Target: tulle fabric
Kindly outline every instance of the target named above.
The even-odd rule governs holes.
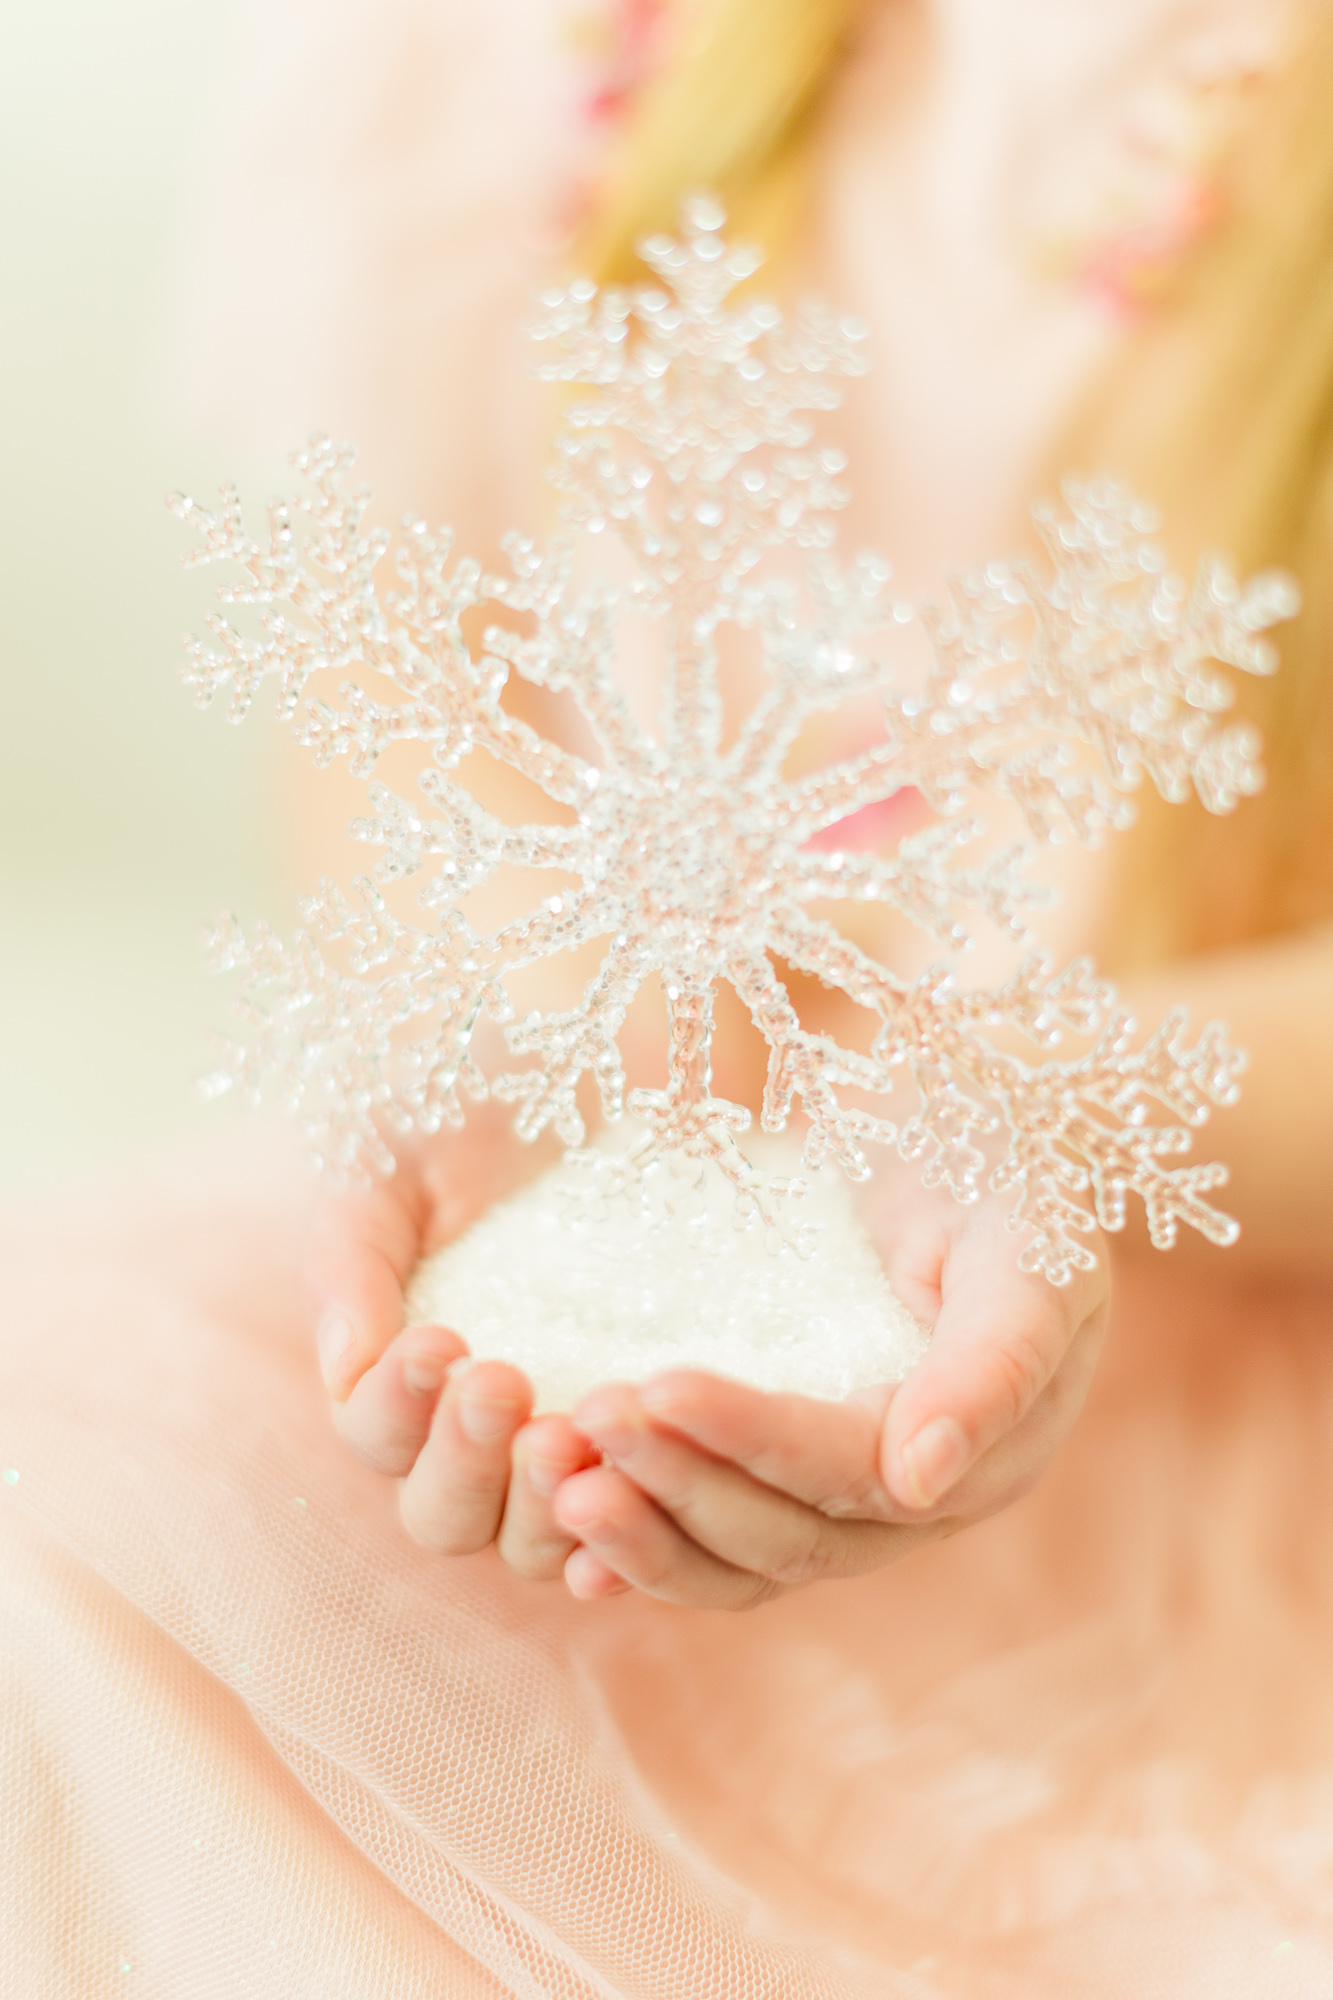
[[[1224,2000],[1333,1991],[1333,1584],[1327,1559],[1333,1372],[1328,1299],[1247,1288],[1164,1263],[1122,1294],[1107,1364],[1065,1456],[1039,1490],[1007,1514],[859,1583],[821,1587],[737,1619],[628,1599],[581,1608],[556,1587],[520,1584],[489,1557],[448,1562],[412,1548],[396,1523],[392,1485],[356,1465],[330,1432],[296,1297],[295,1262],[309,1185],[281,1142],[253,1139],[228,1153],[186,1158],[133,1191],[26,1221],[5,1245],[0,1375],[4,1821],[0,1824],[1,1991],[17,1996],[502,1995],[694,2000],[880,1995]]]

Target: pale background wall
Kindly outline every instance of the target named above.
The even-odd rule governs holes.
[[[227,441],[196,435],[166,389],[175,278],[216,120],[240,64],[239,9],[229,0],[7,0],[0,18],[0,295],[0,409],[0,1181],[9,1185],[48,1182],[227,1115],[197,1103],[191,1079],[207,1062],[205,1027],[226,1023],[226,990],[203,973],[197,934],[220,905],[278,917],[289,907],[271,774],[274,731],[259,719],[234,731],[217,711],[201,717],[176,679],[180,634],[207,609],[209,577],[180,571],[184,531],[161,504],[173,486],[203,492],[233,473],[254,492],[273,484],[274,468],[240,464]]]

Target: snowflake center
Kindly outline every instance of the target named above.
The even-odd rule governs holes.
[[[683,786],[669,777],[629,803],[618,801],[610,822],[615,834],[607,875],[620,888],[624,925],[653,946],[653,957],[687,975],[714,978],[730,963],[763,945],[764,913],[774,888],[776,857],[773,830],[737,811],[735,795],[720,784]]]

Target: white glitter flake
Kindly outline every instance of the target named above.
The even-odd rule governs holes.
[[[581,1395],[609,1377],[638,1382],[672,1368],[700,1368],[765,1389],[838,1399],[861,1387],[900,1380],[924,1352],[929,1336],[893,1292],[844,1179],[825,1170],[809,1188],[808,1221],[820,1230],[818,1257],[802,1258],[784,1245],[774,1255],[758,1230],[737,1231],[728,1183],[692,1164],[698,1189],[665,1169],[644,1175],[632,1200],[612,1200],[593,1222],[578,1214],[583,1194],[569,1165],[555,1170],[491,1209],[460,1240],[423,1261],[411,1279],[406,1302],[409,1323],[440,1324],[464,1331],[473,1358],[506,1360],[522,1369],[535,1388],[537,1410],[570,1410]]]

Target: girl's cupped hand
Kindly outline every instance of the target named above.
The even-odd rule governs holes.
[[[403,1288],[418,1259],[452,1238],[544,1162],[512,1139],[507,1119],[483,1117],[465,1135],[405,1150],[393,1180],[329,1203],[317,1224],[307,1261],[307,1287],[335,1424],[362,1461],[397,1480],[404,1526],[421,1545],[453,1555],[489,1547],[526,1579],[564,1578],[575,1596],[592,1599],[632,1587],[682,1606],[746,1608],[813,1581],[862,1574],[1007,1505],[1032,1487],[1067,1437],[1089,1383],[1109,1308],[1106,1244],[1093,1238],[1098,1264],[1060,1290],[1018,1268],[1019,1243],[1004,1225],[1009,1202],[988,1195],[967,1209],[892,1168],[873,1183],[865,1213],[895,1290],[933,1333],[927,1353],[907,1378],[836,1403],[759,1391],[694,1370],[595,1390],[569,1415],[532,1416],[533,1390],[519,1369],[498,1361],[472,1361],[457,1331],[403,1324]]]

